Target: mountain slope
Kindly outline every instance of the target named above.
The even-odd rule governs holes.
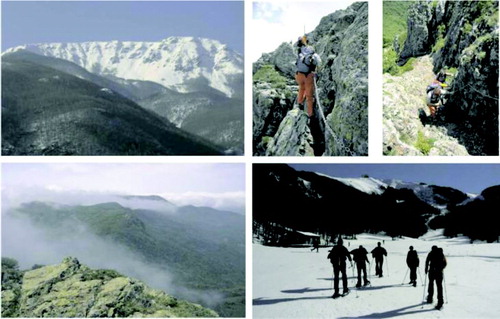
[[[68,74],[6,54],[2,56],[2,154],[7,155],[19,155],[23,154],[40,155],[62,154],[67,155],[144,155],[219,154],[217,148],[202,140],[180,130],[156,115],[145,110],[135,103],[110,90]]]
[[[217,317],[217,313],[209,309],[173,297],[161,291],[150,288],[140,281],[126,277],[112,270],[92,269],[82,264],[75,258],[67,257],[59,264],[40,267],[35,269],[21,272],[5,263],[2,257],[2,317],[9,317],[174,317]],[[12,273],[17,271],[22,277],[18,280],[12,280]],[[10,278],[3,275],[7,272],[11,273]]]
[[[156,82],[168,88],[181,92],[192,92],[213,88],[230,97],[241,94],[243,86],[243,60],[241,56],[216,40],[188,37],[171,37],[158,42],[125,42],[117,41],[107,42],[55,43],[26,45],[11,49],[7,52],[23,49],[39,54],[64,59],[75,63],[96,74],[113,76],[126,79],[143,80]]]
[[[181,129],[204,138],[224,148],[230,153],[243,154],[244,144],[244,104],[243,99],[226,97],[215,90],[208,90],[203,92],[181,93],[169,90],[145,98],[136,100],[136,102],[145,108],[154,112],[164,117]]]
[[[230,99],[218,90],[206,88],[203,92],[181,93],[167,88],[157,83],[149,81],[129,80],[109,75],[101,76],[91,73],[72,62],[65,60],[42,55],[19,49],[14,52],[5,53],[9,60],[13,59],[32,62],[41,65],[46,66],[91,82],[99,86],[120,94],[173,123],[176,127],[207,140],[216,145],[220,145],[224,149],[226,154],[243,154],[243,121],[244,117],[243,100],[235,97]]]
[[[419,237],[431,229],[444,228],[454,234],[462,233],[476,238],[489,240],[499,234],[497,230],[485,232],[479,235],[474,231],[481,228],[490,229],[491,219],[495,214],[491,211],[496,204],[498,191],[493,188],[487,192],[489,200],[483,201],[482,196],[475,198],[460,191],[449,187],[397,181],[380,181],[369,177],[353,178],[338,178],[310,172],[297,171],[286,165],[254,164],[253,195],[254,231],[258,236],[265,236],[270,243],[278,244],[285,228],[296,230],[313,232],[333,237],[337,234],[354,234],[364,232],[384,232],[392,237],[400,236]],[[478,211],[481,206],[481,218],[474,218],[476,225],[468,228],[467,220]],[[458,228],[465,231],[451,231]]]
[[[176,207],[155,197],[141,197],[133,196],[126,199],[123,204],[131,204],[135,209],[128,208],[113,202],[87,206],[66,206],[53,203],[35,202],[26,203],[15,209],[5,216],[3,225],[11,230],[3,229],[4,234],[8,233],[11,237],[4,237],[2,243],[3,253],[21,260],[25,263],[27,254],[31,263],[49,263],[68,255],[76,256],[94,267],[115,269],[129,276],[137,278],[156,288],[160,288],[182,298],[215,308],[223,316],[239,317],[244,315],[245,277],[244,216],[229,212],[194,206]],[[18,245],[15,238],[23,236],[26,244]],[[94,247],[91,252],[87,247]],[[36,253],[42,251],[52,253]],[[36,251],[30,252],[36,246]]]

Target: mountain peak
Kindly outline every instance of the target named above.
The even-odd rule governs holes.
[[[24,45],[8,49],[5,53],[27,50],[37,54],[63,59],[74,63],[93,73],[103,76],[109,76],[134,80],[152,81],[182,93],[205,91],[210,88],[215,89],[230,97],[241,94],[243,86],[243,60],[242,56],[217,40],[193,37],[176,37],[172,36],[156,42],[122,41],[117,40],[109,41],[80,42],[68,43],[44,43]]]

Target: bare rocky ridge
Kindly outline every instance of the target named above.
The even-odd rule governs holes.
[[[161,291],[152,289],[137,280],[123,276],[113,270],[95,270],[83,265],[75,258],[67,257],[60,264],[45,266],[24,272],[19,281],[19,276],[13,276],[14,272],[21,273],[15,269],[4,270],[4,260],[2,260],[2,317],[140,317],[218,317],[216,312],[198,305],[177,299]]]

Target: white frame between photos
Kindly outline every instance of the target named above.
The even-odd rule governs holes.
[[[245,154],[241,156],[116,156],[56,156],[52,157],[34,156],[0,156],[0,177],[3,164],[12,163],[135,163],[245,163],[246,178],[245,182],[246,202],[246,239],[246,318],[253,318],[252,304],[253,294],[252,280],[253,276],[252,257],[252,168],[253,164],[268,163],[331,163],[344,164],[362,163],[366,164],[399,163],[451,163],[467,163],[500,164],[500,157],[496,156],[474,157],[417,157],[409,156],[405,157],[383,156],[382,151],[383,140],[382,134],[382,16],[383,0],[366,0],[369,5],[369,94],[368,98],[369,104],[369,142],[368,156],[362,157],[257,157],[252,156],[252,61],[245,59],[244,69],[245,85],[245,108],[244,112],[245,118]],[[245,32],[245,49],[253,44],[248,42],[252,34],[252,0],[244,0]],[[336,0],[314,0],[318,2],[328,2]],[[264,0],[269,2],[285,0]]]

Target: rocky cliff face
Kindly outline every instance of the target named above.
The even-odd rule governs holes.
[[[24,272],[22,278],[12,276],[15,270],[9,269],[10,276],[4,276],[4,267],[2,267],[2,317],[8,317],[218,317],[215,312],[195,304],[179,300],[161,291],[149,288],[139,281],[123,276],[113,270],[94,270],[80,264],[76,258],[67,257],[60,264],[47,266]]]
[[[461,143],[466,146],[469,153],[473,155],[498,155],[498,19],[498,1],[439,1],[418,1],[410,8],[408,20],[408,35],[400,56],[400,62],[405,62],[408,58],[427,54],[431,54],[433,58],[433,68],[435,73],[444,68],[453,68],[457,71],[455,77],[450,82],[453,94],[449,97],[444,115],[448,123],[455,123]]]
[[[318,72],[318,91],[320,102],[325,119],[320,116],[317,111],[309,126],[304,125],[298,110],[291,112],[294,105],[297,89],[294,79],[296,55],[296,50],[291,43],[284,43],[273,52],[262,56],[253,66],[254,78],[253,92],[254,100],[253,107],[254,127],[253,138],[255,155],[283,155],[294,156],[321,155],[325,156],[366,155],[368,151],[368,124],[367,120],[368,94],[368,2],[358,2],[345,9],[336,12],[324,17],[314,31],[307,35],[316,51],[322,58],[322,65]],[[269,77],[257,76],[267,67],[284,79],[278,83]],[[302,146],[278,142],[288,140],[292,134],[297,141],[301,140]],[[267,143],[271,138],[275,143]]]

